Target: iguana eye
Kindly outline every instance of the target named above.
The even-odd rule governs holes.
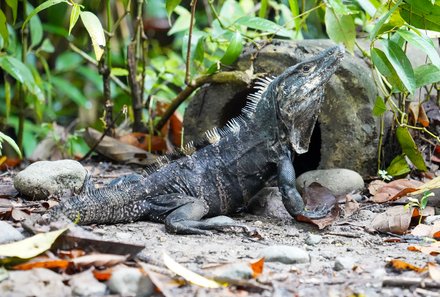
[[[305,64],[302,68],[302,69],[304,72],[308,72],[310,70],[310,66],[306,65]]]

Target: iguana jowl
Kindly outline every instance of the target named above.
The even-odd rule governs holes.
[[[329,210],[305,211],[303,201],[295,187],[295,174],[291,157],[295,153],[307,152],[310,139],[324,96],[325,84],[336,70],[344,54],[344,48],[337,46],[326,50],[317,56],[287,69],[284,73],[273,79],[264,79],[257,82],[258,92],[249,96],[248,102],[240,116],[231,120],[224,128],[211,130],[205,133],[205,140],[208,144],[195,150],[190,144],[183,150],[189,154],[175,160],[162,159],[164,164],[147,176],[131,175],[117,179],[104,188],[96,189],[88,186],[82,194],[67,199],[48,212],[48,217],[51,221],[65,215],[72,220],[79,219],[79,224],[101,223],[106,224],[144,220],[163,222],[168,232],[186,234],[209,233],[209,229],[220,229],[230,227],[245,227],[236,223],[200,221],[205,218],[234,213],[244,208],[251,197],[264,187],[268,180],[276,176],[284,205],[292,216],[303,215],[313,218],[324,217]]]

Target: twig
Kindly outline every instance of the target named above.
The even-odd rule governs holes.
[[[190,75],[191,77],[190,70],[190,65],[191,45],[192,35],[194,23],[195,10],[197,2],[197,0],[191,0],[191,5],[190,3],[191,9],[191,14],[189,31],[187,48],[186,65],[185,83],[188,85],[190,84]]]
[[[143,108],[140,87],[139,89],[139,84],[136,78],[137,71],[136,62],[135,51],[136,43],[132,42],[128,45],[127,52],[127,63],[129,75],[127,76],[131,88],[132,100],[132,106],[134,119],[133,128],[133,132],[141,132],[145,128],[142,124],[142,110]]]
[[[340,236],[344,237],[353,238],[360,238],[361,236],[362,235],[353,233],[345,232],[326,232],[326,235]]]
[[[110,125],[109,124],[103,132],[100,138],[90,149],[79,161],[80,162],[87,160],[87,159],[94,151],[99,144],[107,134],[114,125],[121,115],[125,113],[126,108],[124,107],[118,114],[115,118]]]
[[[220,72],[212,75],[208,75],[202,76],[196,79],[176,96],[173,100],[168,108],[164,113],[162,117],[155,126],[155,130],[158,131],[163,127],[171,116],[179,106],[183,102],[191,95],[193,91],[207,83],[240,83],[244,84],[249,85],[252,80],[252,76],[245,72],[239,71],[233,71],[229,72]]]

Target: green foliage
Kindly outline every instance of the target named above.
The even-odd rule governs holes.
[[[373,113],[381,117],[389,110],[393,111],[399,128],[399,140],[405,155],[421,170],[425,169],[408,129],[408,118],[405,107],[408,100],[412,100],[418,89],[440,82],[440,58],[431,40],[419,28],[440,31],[439,2],[427,0],[399,0],[395,1],[363,0],[337,0],[315,1],[282,0],[278,1],[234,0],[198,2],[194,17],[189,1],[173,0],[148,0],[137,6],[138,1],[117,0],[91,1],[60,0],[32,1],[7,0],[0,7],[0,67],[3,71],[0,94],[4,94],[5,103],[0,105],[0,130],[7,125],[15,127],[18,135],[18,144],[28,156],[40,138],[55,131],[47,124],[54,121],[65,126],[80,118],[78,128],[89,126],[102,127],[100,120],[106,101],[112,101],[116,114],[123,106],[132,104],[132,86],[137,83],[144,108],[142,121],[150,126],[157,122],[155,106],[158,102],[170,103],[189,84],[199,77],[230,69],[242,51],[244,44],[273,38],[300,39],[304,37],[321,38],[325,34],[335,42],[343,43],[350,53],[357,48],[356,37],[369,35],[371,42],[370,52],[362,52],[370,58],[383,93],[377,98]],[[414,69],[406,54],[406,44],[416,46],[431,62]],[[127,47],[130,43],[135,45],[134,68],[128,69]],[[171,25],[165,34],[155,27],[164,20]],[[392,175],[403,172],[393,164],[388,168]],[[71,139],[67,143],[76,143],[78,137],[72,132]],[[80,142],[65,149],[75,148],[82,150]],[[154,30],[153,35],[147,37],[143,34]],[[401,155],[398,164],[406,159]],[[128,115],[134,120],[132,110]],[[178,110],[184,110],[186,102]],[[192,16],[195,21],[191,29]],[[396,95],[400,101],[396,103]]]

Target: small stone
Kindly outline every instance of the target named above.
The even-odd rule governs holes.
[[[98,281],[94,276],[91,270],[88,270],[81,273],[74,274],[69,281],[69,284],[72,290],[73,295],[78,296],[103,296],[106,292],[106,285]]]
[[[34,269],[23,271],[8,271],[9,278],[0,282],[0,296],[36,296],[55,297],[72,296],[71,288],[67,286],[63,283],[64,279],[61,275],[45,268],[34,268]]]
[[[364,182],[361,176],[356,172],[352,170],[346,169],[325,169],[321,170],[314,170],[306,172],[301,175],[297,178],[296,183],[297,187],[300,192],[303,192],[305,187],[308,187],[311,183],[316,182],[329,189],[330,189],[333,194],[337,196],[346,194],[351,192],[360,190],[364,188]]]
[[[304,250],[297,247],[291,246],[279,245],[275,245],[267,248],[260,252],[260,257],[264,257],[266,262],[278,262],[286,264],[306,263],[310,261],[310,256],[308,252]]]
[[[0,244],[8,243],[9,242],[16,241],[24,239],[24,237],[18,230],[13,227],[8,223],[4,221],[0,221],[0,231],[1,229],[0,236]]]
[[[355,264],[355,260],[349,257],[337,257],[335,261],[334,268],[335,271],[340,271],[346,269],[352,269]]]
[[[61,160],[57,161],[41,161],[33,163],[16,175],[14,179],[14,187],[22,194],[31,199],[46,199],[50,195],[60,195],[65,191],[77,191],[83,186],[87,173],[86,169],[78,162],[73,160]]]
[[[152,295],[154,292],[154,286],[149,277],[141,273],[140,269],[132,268],[120,268],[112,273],[111,279],[106,283],[112,292],[124,296],[135,296],[139,297]]]
[[[211,269],[206,269],[205,272],[211,277],[219,280],[224,279],[250,279],[253,277],[254,273],[252,269],[248,263],[242,262],[232,263],[218,266]]]
[[[437,255],[435,258],[436,263],[440,265],[440,255]]]
[[[308,234],[307,239],[306,237],[305,243],[308,245],[316,245],[321,242],[322,238],[322,236],[321,235],[313,234]]]
[[[134,237],[133,236],[133,235],[129,233],[125,232],[118,232],[115,234],[115,238],[116,237],[120,240],[126,241]]]

